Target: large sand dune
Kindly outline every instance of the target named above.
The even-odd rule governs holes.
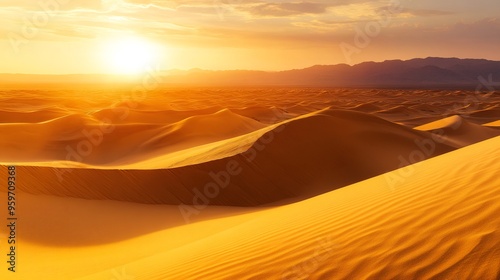
[[[271,203],[286,199],[310,197],[340,187],[422,160],[453,150],[450,146],[434,141],[432,134],[414,130],[367,114],[338,110],[323,110],[274,125],[263,136],[261,131],[234,139],[232,144],[216,142],[211,149],[217,151],[217,147],[225,148],[218,153],[228,153],[249,145],[248,137],[252,140],[251,145],[244,152],[215,160],[204,153],[206,162],[176,168],[144,170],[153,166],[146,161],[128,168],[142,170],[96,169],[19,166],[19,172],[26,174],[18,187],[27,192],[59,195],[91,199],[107,199],[145,203],[192,204],[197,192],[208,193],[211,184],[219,194],[208,202],[209,204],[243,206]],[[145,145],[150,144],[152,136],[146,134]],[[223,113],[225,117],[234,117],[232,113]],[[111,135],[121,137],[121,133]],[[155,162],[155,167],[162,166]],[[189,155],[190,149],[184,154]]]

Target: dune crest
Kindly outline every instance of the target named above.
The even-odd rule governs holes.
[[[496,121],[494,121],[489,123],[483,124],[483,126],[492,127],[500,127],[500,120]]]
[[[455,147],[462,147],[488,139],[500,135],[500,131],[473,123],[460,116],[455,115],[450,117],[449,117],[416,127],[417,130],[433,132],[445,143]]]

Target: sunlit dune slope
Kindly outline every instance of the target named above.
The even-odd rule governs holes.
[[[455,147],[461,147],[485,140],[500,135],[500,130],[493,129],[488,127],[476,124],[469,121],[460,116],[455,116],[450,117],[435,121],[415,128],[416,130],[428,131],[438,135],[442,142]]]
[[[500,276],[500,203],[500,179],[497,175],[500,170],[500,136],[492,139],[299,202],[269,209],[250,209],[240,215],[232,208],[208,206],[190,224],[182,225],[180,214],[174,207],[143,205],[105,201],[94,201],[26,195],[20,196],[26,203],[20,225],[24,225],[19,240],[23,247],[23,268],[15,275],[20,279],[114,279],[118,277],[140,279],[474,279],[497,280]],[[76,216],[82,223],[76,233],[70,225]],[[99,243],[113,235],[114,230],[117,237],[116,242]],[[49,217],[57,224],[44,224],[40,217]],[[131,232],[122,232],[125,226],[131,226]],[[79,244],[78,235],[86,236]],[[55,237],[49,232],[56,227]],[[131,223],[136,218],[138,227]],[[55,261],[58,269],[52,268]]]
[[[500,127],[500,120],[492,122],[485,124],[484,125],[484,126],[495,127]]]
[[[19,188],[27,192],[92,199],[107,199],[145,203],[190,204],[208,204],[242,206],[259,205],[276,202],[286,199],[298,199],[308,197],[332,190],[391,170],[453,150],[452,147],[434,141],[429,133],[415,130],[386,121],[368,114],[339,110],[323,110],[316,113],[307,115],[279,124],[256,140],[245,152],[219,159],[176,168],[148,170],[101,170],[74,168],[70,169],[41,167],[19,166],[19,173],[23,175],[23,180],[19,182]],[[242,146],[247,145],[245,137],[236,139],[242,142]],[[251,133],[250,137],[256,137]]]

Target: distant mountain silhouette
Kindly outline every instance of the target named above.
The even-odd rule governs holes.
[[[480,83],[478,78],[482,76],[487,80],[491,74],[493,81],[500,81],[500,62],[478,59],[438,58],[414,59],[405,61],[399,60],[393,60],[381,62],[366,62],[352,66],[344,64],[334,65],[318,65],[303,69],[292,70],[277,72],[249,71],[224,71],[186,72],[182,75],[174,75],[166,78],[168,83],[189,84],[228,85],[285,85],[308,86],[337,86],[362,87],[474,87]]]
[[[345,87],[374,87],[429,88],[437,87],[454,88],[474,88],[480,84],[479,76],[500,83],[500,61],[493,61],[480,59],[437,58],[430,57],[425,59],[397,60],[390,60],[382,62],[366,62],[351,66],[346,64],[330,65],[318,65],[307,68],[275,72],[240,70],[214,71],[195,69],[185,71],[175,70],[161,72],[162,78],[162,83],[180,85],[237,86],[318,86]],[[128,82],[133,83],[141,79],[131,77],[122,77],[111,75],[34,75],[4,74],[0,77],[0,84],[25,83],[31,84],[38,83],[87,83],[91,84]]]

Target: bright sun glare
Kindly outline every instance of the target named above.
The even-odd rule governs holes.
[[[129,38],[123,38],[111,41],[106,44],[105,57],[108,65],[114,73],[129,74],[135,74],[143,72],[147,70],[147,68],[152,67],[155,62],[158,58],[158,54],[153,44],[144,39],[135,37],[131,37]]]

